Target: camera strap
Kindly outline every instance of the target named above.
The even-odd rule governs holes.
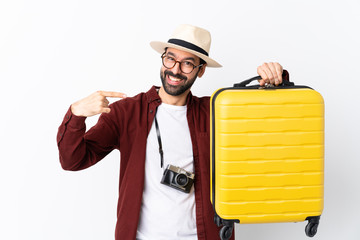
[[[162,169],[163,167],[163,163],[164,161],[163,152],[161,138],[160,132],[157,119],[156,116],[157,110],[156,108],[155,117],[155,124],[156,130],[159,146],[159,151],[161,159],[160,165]]]

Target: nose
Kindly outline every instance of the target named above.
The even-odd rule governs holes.
[[[181,73],[181,65],[180,67],[181,63],[177,61],[172,69],[172,70],[174,74],[178,74]]]

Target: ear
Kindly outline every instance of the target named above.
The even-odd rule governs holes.
[[[203,64],[205,65],[201,66],[197,76],[200,78],[202,77],[205,72],[205,71],[207,64]]]

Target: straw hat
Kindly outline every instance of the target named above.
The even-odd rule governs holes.
[[[175,31],[168,41],[169,42],[152,41],[150,44],[153,49],[161,54],[165,51],[165,48],[173,48],[188,52],[194,54],[202,59],[206,62],[208,67],[223,67],[218,63],[209,57],[209,54],[211,42],[211,37],[210,32],[204,29],[194,26],[184,24],[177,27]]]

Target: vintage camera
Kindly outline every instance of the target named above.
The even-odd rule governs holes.
[[[161,183],[169,186],[186,193],[189,193],[193,184],[195,174],[187,171],[183,169],[169,164],[165,170],[162,178]]]

